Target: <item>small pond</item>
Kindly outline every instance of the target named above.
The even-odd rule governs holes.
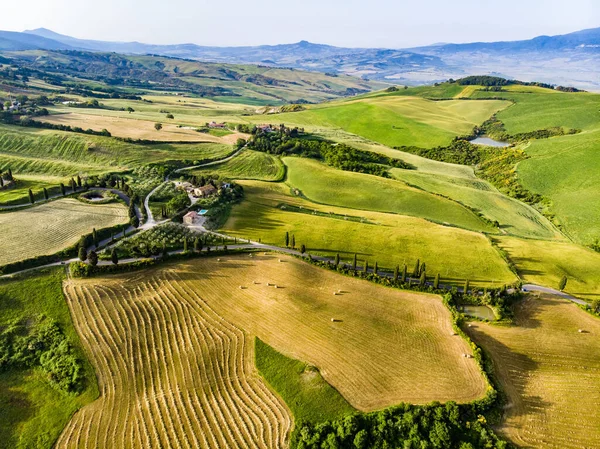
[[[496,320],[496,316],[491,308],[485,305],[463,305],[459,306],[459,310],[466,315],[472,316],[481,319],[492,321]]]
[[[478,137],[470,141],[470,143],[478,145],[482,145],[496,147],[506,147],[510,146],[510,143],[506,142],[497,141],[488,137]]]

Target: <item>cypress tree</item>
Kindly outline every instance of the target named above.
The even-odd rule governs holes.
[[[368,261],[365,260],[364,268],[364,272],[367,273],[368,271]]]
[[[11,168],[8,168],[8,174],[7,179],[10,181],[14,181],[13,176]]]
[[[70,180],[70,186],[73,193],[76,191],[76,183],[74,179],[72,177]]]
[[[117,252],[115,248],[113,248],[111,252],[111,260],[113,264],[117,265],[118,263],[118,257]]]
[[[568,279],[567,279],[566,275],[562,277],[559,283],[559,290],[562,292],[565,288],[567,284]]]
[[[2,174],[0,171],[0,187],[3,187],[4,185],[4,180],[2,176]]]
[[[130,224],[135,228],[137,228],[139,225],[140,224],[139,219],[135,214],[130,220]]]
[[[407,278],[407,265],[405,264],[404,263],[403,268],[401,280],[402,283],[405,283]]]
[[[400,266],[396,265],[394,271],[393,277],[393,281],[396,282],[398,281],[399,273],[399,267]]]
[[[188,252],[188,242],[187,238],[184,238],[183,243],[183,253]]]
[[[426,271],[424,270],[422,270],[420,276],[419,286],[424,287],[426,284],[427,277],[426,276]]]
[[[82,262],[86,260],[87,258],[87,253],[85,247],[81,246],[80,247],[78,252],[78,256],[79,258]]]
[[[92,232],[92,236],[93,244],[97,247],[99,242],[98,239],[97,232],[95,228],[94,228]]]
[[[47,190],[48,189],[44,187],[43,189],[44,199],[47,200],[49,199],[49,194]]]
[[[420,269],[420,273],[424,272],[425,270],[426,272],[426,265],[424,261],[423,263],[421,263]]]
[[[91,252],[90,250],[89,257],[88,255],[90,265],[94,267],[98,264],[98,257],[97,253],[93,250]]]
[[[168,257],[168,252],[166,242],[166,240],[163,240],[162,249],[162,258],[165,259]]]
[[[60,187],[62,196],[65,196],[66,194],[66,189],[64,184],[62,183],[60,183]]]
[[[33,204],[35,203],[35,198],[33,193],[31,189],[29,189],[28,192],[30,203]]]
[[[285,247],[289,247],[289,232],[286,231],[285,236]]]
[[[300,250],[301,254],[304,254],[306,252],[306,248],[304,244],[302,244]]]
[[[378,263],[376,260],[374,268],[374,274],[378,274]]]
[[[336,253],[335,262],[335,266],[337,267],[339,265],[340,261],[340,257],[339,253]]]
[[[195,252],[199,252],[201,250],[200,241],[198,237],[197,236],[194,240],[194,250]]]
[[[78,174],[77,177],[77,185],[78,187],[82,187],[82,181],[80,176]]]
[[[464,284],[463,292],[464,294],[468,294],[469,289],[470,285],[469,280],[467,279]]]
[[[418,277],[420,273],[420,261],[421,260],[417,259],[412,275],[414,278]]]
[[[127,236],[126,235],[127,230],[127,226],[125,224],[123,227],[123,232],[122,230],[123,234],[123,237]]]
[[[355,253],[353,257],[353,270],[356,271],[357,267],[357,254]]]
[[[294,248],[295,248],[295,235],[292,235],[291,240],[291,247]]]
[[[440,275],[441,274],[437,273],[434,280],[434,284],[433,285],[434,289],[438,289],[439,287]]]

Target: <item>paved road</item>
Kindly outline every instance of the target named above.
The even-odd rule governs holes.
[[[523,291],[527,292],[528,291],[534,291],[553,295],[558,296],[573,302],[577,304],[585,306],[589,304],[585,301],[574,297],[573,296],[555,289],[550,288],[536,285],[534,284],[524,284],[522,287]]]

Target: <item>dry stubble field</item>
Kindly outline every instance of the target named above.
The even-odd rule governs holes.
[[[150,269],[140,273],[85,280],[71,280],[65,288],[76,327],[97,370],[102,397],[77,413],[59,440],[58,447],[101,447],[110,441],[117,447],[193,447],[279,447],[285,445],[291,418],[284,404],[266,387],[253,366],[252,338],[255,334],[281,352],[319,367],[324,377],[353,405],[362,410],[375,410],[401,402],[468,401],[483,395],[487,387],[474,360],[461,356],[471,350],[461,337],[452,335],[450,316],[439,297],[398,291],[322,270],[293,258],[262,253],[251,257],[244,255],[199,259]]]
[[[515,326],[503,327],[482,323],[473,324],[468,330],[474,341],[482,346],[492,357],[498,377],[510,401],[505,410],[506,419],[499,430],[521,448],[572,449],[600,448],[600,321],[566,301],[543,296],[539,299],[528,297],[517,306]]]
[[[83,447],[88,448],[189,448],[193,447],[212,448],[278,448],[286,446],[291,420],[287,407],[267,387],[255,371],[253,364],[253,342],[242,330],[218,316],[195,290],[182,282],[177,269],[84,281],[70,281],[64,287],[76,328],[96,369],[100,390],[100,398],[77,412],[58,440],[57,448]]]

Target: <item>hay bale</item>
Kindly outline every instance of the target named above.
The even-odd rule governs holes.
[[[578,329],[579,334],[580,333],[584,333],[584,330],[582,329]]]
[[[217,262],[221,262],[221,259],[219,258],[218,257]]]

